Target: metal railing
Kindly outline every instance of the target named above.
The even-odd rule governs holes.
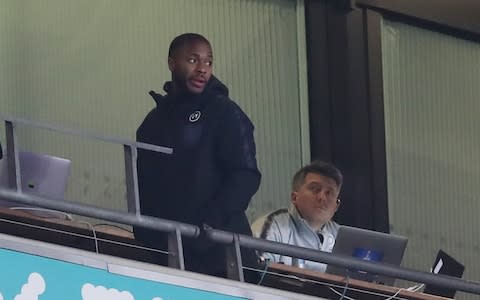
[[[115,137],[100,135],[76,129],[71,129],[14,117],[0,115],[0,119],[3,119],[5,123],[7,162],[8,178],[8,187],[21,192],[22,187],[21,182],[18,143],[16,127],[20,126],[46,130],[67,135],[98,141],[119,145],[123,146],[124,152],[125,180],[127,193],[127,203],[128,211],[136,214],[140,214],[139,198],[138,191],[138,180],[136,171],[137,157],[137,148],[168,154],[173,154],[173,149],[166,147],[137,142]]]
[[[230,279],[243,281],[243,268],[241,256],[241,247],[259,250],[334,265],[351,269],[360,270],[390,277],[439,286],[469,293],[480,295],[480,283],[465,280],[454,277],[434,274],[377,262],[372,262],[301,247],[294,246],[215,229],[206,229],[206,237],[210,240],[225,245],[227,253],[227,274]],[[183,255],[182,236],[195,238],[199,236],[201,229],[193,225],[136,214],[119,212],[88,205],[49,199],[37,196],[20,193],[12,190],[0,189],[0,197],[17,203],[63,211],[89,217],[99,218],[104,220],[166,232],[169,234],[169,266],[180,269],[184,269]]]
[[[4,118],[7,136],[7,163],[10,180],[8,189],[0,188],[0,198],[25,205],[36,206],[114,222],[156,230],[168,233],[168,260],[169,266],[180,269],[185,269],[183,253],[182,236],[197,238],[202,230],[206,230],[206,237],[212,241],[226,245],[227,269],[227,274],[230,279],[244,281],[241,253],[242,247],[294,257],[303,258],[309,260],[401,279],[439,286],[469,293],[480,295],[480,283],[469,281],[449,276],[438,275],[386,264],[356,259],[352,257],[336,255],[311,249],[274,242],[234,233],[213,229],[201,229],[197,226],[143,215],[140,212],[136,166],[137,148],[166,153],[172,153],[172,149],[92,134],[77,130],[65,129],[44,124],[20,119]],[[20,167],[18,159],[15,130],[15,125],[29,126],[92,139],[123,145],[125,156],[127,199],[129,203],[129,209],[126,213],[64,200],[52,199],[23,193],[21,189]]]
[[[340,255],[297,246],[255,238],[243,235],[213,229],[207,231],[207,237],[212,240],[235,248],[244,247],[259,250],[263,252],[268,252],[280,254],[286,256],[301,258],[308,260],[324,263],[355,270],[359,270],[385,276],[444,287],[480,295],[480,284],[477,282],[468,281],[455,277],[440,275],[415,270],[398,266],[391,265],[379,262],[373,262],[352,257]]]
[[[146,223],[150,226],[152,222],[157,223],[159,222],[150,220],[146,216],[140,216],[140,209],[137,170],[137,149],[143,149],[168,154],[173,154],[173,149],[165,147],[138,142],[110,136],[106,136],[76,129],[66,128],[53,125],[9,116],[5,116],[0,114],[0,118],[4,120],[5,124],[7,172],[7,187],[22,194],[21,165],[19,159],[19,151],[17,133],[16,129],[20,126],[50,131],[66,135],[118,145],[123,147],[124,156],[125,180],[128,212],[136,215],[138,220],[143,220],[147,218]],[[176,242],[169,243],[169,264],[184,269],[183,254],[183,247]],[[131,216],[121,215],[117,213],[96,207],[98,217],[105,220],[111,220],[110,217],[123,219],[127,225],[134,221]],[[168,239],[174,241],[182,241],[178,239],[173,235],[179,235],[178,229],[187,226],[184,224],[156,224],[170,233]],[[78,210],[82,211],[81,207],[76,207],[74,203],[69,203],[66,211],[74,210]],[[194,231],[198,229],[191,228],[184,233],[189,236],[189,230]],[[34,205],[41,206],[37,200],[33,199]],[[79,212],[80,216],[87,214]]]

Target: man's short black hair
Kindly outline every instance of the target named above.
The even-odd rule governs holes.
[[[168,57],[173,57],[176,52],[187,44],[188,44],[195,41],[200,41],[210,45],[210,42],[203,36],[199,34],[195,33],[184,33],[174,38],[169,46]]]
[[[298,170],[295,174],[293,178],[292,185],[292,191],[297,191],[300,187],[305,181],[307,174],[312,173],[324,176],[330,178],[334,180],[338,187],[341,187],[343,183],[343,176],[339,169],[332,164],[327,162],[316,160]]]

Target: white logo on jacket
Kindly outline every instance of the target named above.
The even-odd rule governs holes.
[[[196,111],[192,113],[189,117],[189,121],[192,123],[196,122],[200,119],[201,113],[200,111]]]

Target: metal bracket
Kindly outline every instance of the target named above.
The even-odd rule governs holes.
[[[139,192],[138,188],[137,165],[137,149],[134,145],[129,145],[123,144],[124,150],[125,172],[126,187],[127,195],[127,202],[128,212],[140,215]]]
[[[226,247],[226,251],[227,277],[231,279],[239,281],[244,282],[244,276],[242,268],[242,262],[240,246],[239,239],[239,234],[234,234],[232,243]]]
[[[15,128],[15,124],[11,121],[5,121],[6,139],[7,153],[6,151],[7,161],[8,187],[15,190],[20,193],[22,192],[22,188],[20,172],[20,167],[18,149],[18,142],[16,136]]]
[[[184,256],[183,251],[182,239],[180,231],[178,227],[173,231],[168,233],[168,266],[181,270],[185,270]]]

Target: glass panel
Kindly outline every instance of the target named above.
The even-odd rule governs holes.
[[[410,237],[404,262],[407,267],[428,271],[432,265],[438,250],[443,249],[466,265],[465,278],[478,280],[480,273],[478,258],[480,251],[479,219],[477,215],[480,208],[478,197],[480,193],[480,123],[478,119],[480,112],[480,44],[400,23],[384,20],[382,34],[383,70],[389,210],[392,232]]]

